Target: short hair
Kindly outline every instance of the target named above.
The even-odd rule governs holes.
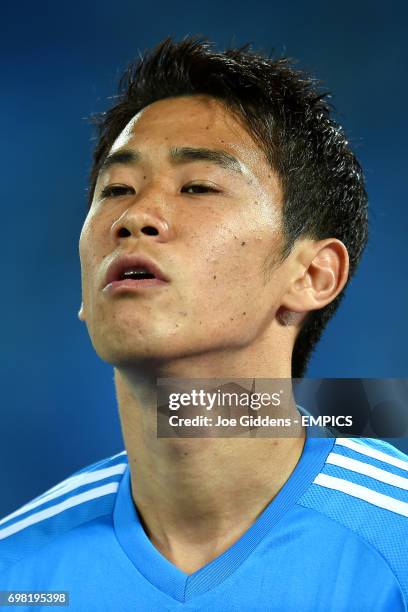
[[[350,265],[348,283],[359,262],[368,238],[368,205],[362,169],[350,147],[341,127],[332,117],[334,110],[327,100],[329,92],[322,93],[318,82],[303,71],[295,68],[294,61],[287,57],[271,58],[252,50],[249,44],[219,52],[207,38],[190,36],[178,42],[169,37],[128,66],[119,83],[119,93],[112,108],[94,117],[97,128],[97,138],[90,177],[89,199],[91,203],[100,167],[115,140],[133,116],[146,106],[158,100],[182,96],[207,95],[222,101],[227,108],[241,120],[264,153],[268,161],[279,177],[283,193],[282,225],[283,241],[280,263],[289,255],[297,239],[304,237],[318,240],[333,237],[343,241],[348,251]],[[294,379],[303,377],[310,357],[327,323],[337,309],[344,294],[344,289],[333,301],[321,309],[310,311],[304,320],[293,347],[291,372]]]

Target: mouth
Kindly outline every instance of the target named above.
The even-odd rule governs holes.
[[[138,255],[124,255],[114,260],[108,268],[103,291],[111,293],[115,292],[144,289],[162,286],[168,283],[169,280],[155,263],[147,257]]]

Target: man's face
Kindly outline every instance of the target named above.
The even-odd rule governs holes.
[[[282,246],[281,192],[277,178],[259,147],[240,122],[218,101],[205,95],[167,99],[153,103],[133,118],[112,146],[110,154],[127,151],[135,154],[115,158],[99,175],[92,204],[81,232],[80,243],[83,303],[80,316],[86,323],[96,351],[105,360],[117,366],[151,358],[165,361],[187,356],[248,346],[269,331],[285,290],[285,264],[278,267],[271,265],[278,259]],[[154,262],[169,280],[162,285],[112,291],[105,287],[108,267],[115,258],[124,255],[143,255]],[[228,154],[211,157],[203,149]]]

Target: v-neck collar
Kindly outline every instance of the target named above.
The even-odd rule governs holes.
[[[190,575],[186,574],[165,558],[151,542],[142,525],[131,494],[130,470],[128,465],[122,477],[118,490],[113,513],[113,520],[116,537],[127,555],[140,573],[154,586],[179,602],[185,602],[215,587],[231,575],[252,552],[285,513],[293,507],[320,471],[334,443],[334,439],[312,437],[307,434],[302,454],[292,474],[278,493],[247,531],[226,551],[206,565]]]

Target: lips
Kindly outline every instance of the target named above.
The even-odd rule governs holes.
[[[116,283],[121,281],[129,283],[130,282],[137,283],[144,282],[142,281],[129,279],[125,280],[125,273],[133,270],[142,269],[153,275],[154,279],[145,279],[153,281],[169,282],[169,278],[164,274],[155,262],[146,256],[142,255],[123,255],[118,257],[109,265],[105,280],[105,288],[113,283]]]

